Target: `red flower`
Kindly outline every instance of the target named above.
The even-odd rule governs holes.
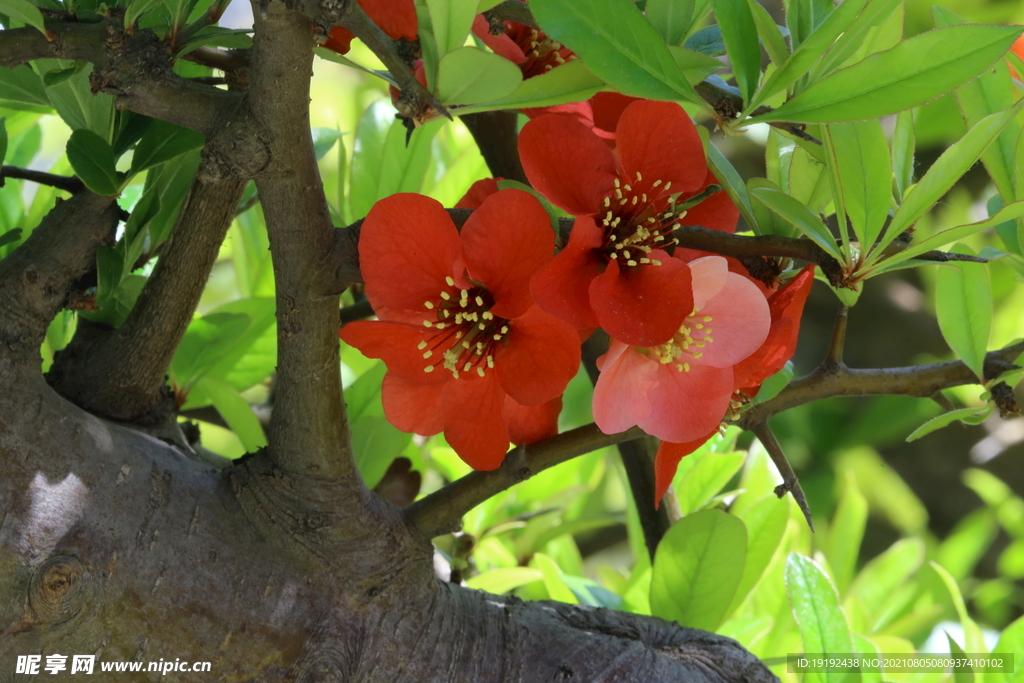
[[[734,389],[750,397],[756,396],[762,382],[780,370],[791,357],[795,351],[802,311],[813,282],[814,265],[808,265],[780,289],[768,296],[768,302],[771,318],[771,326],[766,339],[758,350],[734,366]],[[656,493],[655,502],[656,508],[672,481],[681,459],[699,448],[719,431],[717,426],[706,435],[684,443],[661,442],[655,460]]]
[[[456,203],[455,208],[476,209],[480,207],[487,198],[499,191],[497,183],[503,178],[485,178],[474,182],[462,198]]]
[[[582,329],[599,325],[620,341],[639,346],[654,346],[672,337],[693,307],[687,264],[672,258],[663,249],[675,243],[671,235],[681,216],[671,210],[671,197],[680,193],[691,194],[701,188],[707,176],[702,143],[691,120],[678,104],[638,100],[624,109],[616,130],[616,154],[590,129],[572,118],[548,114],[525,124],[518,145],[524,169],[533,186],[565,211],[578,216],[566,248],[536,276],[531,286],[539,306]]]
[[[411,41],[417,39],[418,31],[414,0],[358,0],[359,5],[375,24],[379,27],[392,39],[404,38]],[[351,41],[355,36],[345,28],[337,26],[330,29],[328,41],[322,46],[344,55],[349,51]]]
[[[428,435],[443,431],[451,447],[476,470],[498,468],[511,441],[522,444],[555,434],[561,393],[578,368],[580,357],[579,338],[574,328],[535,307],[527,285],[533,273],[551,258],[554,237],[544,209],[530,194],[517,190],[504,190],[488,198],[469,218],[460,234],[440,203],[415,194],[396,194],[377,203],[363,222],[358,249],[368,296],[380,321],[348,323],[339,333],[342,339],[371,357],[384,359],[388,369],[382,395],[386,417],[401,430]]]
[[[684,443],[703,438],[716,429],[729,407],[735,379],[733,366],[756,351],[767,337],[771,323],[768,304],[760,291],[748,279],[728,271],[725,258],[711,256],[692,261],[694,306],[672,338],[657,347],[635,347],[613,339],[608,352],[597,361],[601,373],[594,390],[593,409],[595,421],[604,433],[618,433],[636,424],[649,434],[668,442]]]

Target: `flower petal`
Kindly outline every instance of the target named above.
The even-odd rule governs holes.
[[[725,259],[719,256],[704,256],[688,262],[691,269],[694,304],[694,308],[699,311],[704,308],[708,301],[717,295],[726,282],[728,273],[728,265]]]
[[[534,306],[521,316],[511,322],[506,346],[495,353],[495,370],[500,385],[514,400],[523,405],[536,405],[549,401],[564,392],[566,385],[578,372],[581,351],[578,332],[570,325]]]
[[[543,265],[552,260],[554,249],[554,236],[547,213],[536,198],[523,190],[507,189],[490,196],[472,213],[462,229],[461,235],[467,267],[471,278],[483,283],[494,296],[495,303],[491,310],[497,317],[516,318],[533,304],[530,288],[530,279]]]
[[[388,372],[385,376],[382,385],[382,402],[386,419],[401,431],[428,436],[440,433],[443,429],[440,398],[442,393],[436,385],[422,384],[412,382],[392,372]]]
[[[462,198],[456,203],[454,208],[475,209],[479,208],[486,198],[498,192],[497,182],[502,178],[485,178],[474,182],[470,188]]]
[[[601,92],[593,96],[589,101],[593,112],[594,126],[608,133],[613,137],[623,111],[632,103],[638,101],[638,98],[633,97],[614,92]]]
[[[351,42],[356,36],[342,26],[334,26],[329,32],[329,39],[321,46],[343,55],[348,53]]]
[[[699,188],[705,179],[707,167],[702,143],[694,125],[688,114],[676,103],[641,100],[629,105],[621,114],[616,131],[616,144],[623,176],[631,183],[639,171],[646,182],[652,183],[656,180],[671,182],[673,192],[691,192]]]
[[[483,14],[477,14],[472,25],[472,32],[494,52],[517,65],[522,64],[528,58],[520,46],[505,32],[494,36],[490,31],[490,24]]]
[[[562,408],[562,396],[536,406],[523,406],[506,395],[503,408],[511,443],[518,445],[535,443],[558,433],[558,418]]]
[[[568,245],[550,262],[539,270],[531,280],[531,292],[535,301],[542,309],[579,329],[594,328],[598,326],[598,321],[591,308],[589,290],[591,283],[605,268],[606,260],[597,250],[602,246],[603,232],[599,230],[591,217],[579,217],[574,222]]]
[[[414,0],[358,0],[359,4],[370,18],[390,37],[394,39],[405,38],[411,41],[416,39],[418,34],[418,27]]]
[[[609,351],[597,360],[601,372],[595,385],[592,408],[595,422],[604,433],[611,434],[621,432],[648,419],[652,409],[650,393],[658,384],[659,363],[647,355],[618,341],[612,340]]]
[[[655,509],[659,507],[661,501],[671,484],[682,458],[690,454],[699,448],[717,433],[717,427],[705,436],[686,443],[675,443],[664,441],[660,443],[655,459]]]
[[[532,186],[556,205],[573,215],[592,215],[598,213],[602,198],[611,193],[616,175],[614,158],[604,142],[588,128],[573,117],[551,114],[528,121],[520,133],[518,144],[524,170]]]
[[[647,256],[661,262],[661,266],[647,265],[620,270],[617,261],[611,261],[603,274],[594,279],[590,286],[590,301],[600,326],[614,338],[631,345],[646,347],[662,344],[674,335],[693,308],[690,269],[686,264],[656,249]]]
[[[476,470],[488,471],[495,469],[500,465],[508,449],[509,437],[502,411],[505,395],[492,375],[483,378],[454,381],[445,386],[441,393],[441,410],[443,418],[445,438],[449,444],[464,461]]]
[[[724,190],[720,190],[688,210],[681,223],[685,225],[697,225],[712,229],[734,234],[740,214],[740,212]],[[712,184],[718,184],[718,180],[709,169],[702,187],[698,188],[697,193],[702,191]],[[681,197],[679,201],[685,201],[686,197]]]
[[[700,363],[720,368],[731,367],[758,350],[767,337],[771,324],[771,317],[767,302],[758,288],[746,278],[729,272],[724,286],[692,319],[701,320],[713,340],[701,349]]]
[[[358,349],[367,357],[383,359],[390,372],[417,383],[436,385],[447,381],[453,377],[440,366],[440,352],[426,359],[422,356],[430,346],[435,331],[424,327],[404,323],[384,321],[358,321],[346,324],[338,335],[346,343]],[[426,367],[432,367],[432,371],[426,372]],[[420,344],[424,345],[423,350],[419,348]]]
[[[649,416],[638,423],[645,432],[664,440],[679,443],[692,441],[716,428],[723,418],[728,408],[733,388],[733,374],[731,368],[717,368],[701,365],[691,365],[689,372],[678,371],[672,365],[661,365],[658,369],[658,385],[647,395],[652,406]]]
[[[402,193],[377,201],[362,224],[359,239],[360,263],[368,297],[374,307],[425,311],[424,302],[437,300],[441,289],[445,287],[445,278],[452,275],[454,262],[462,255],[461,241],[454,224],[440,203],[423,195]]]

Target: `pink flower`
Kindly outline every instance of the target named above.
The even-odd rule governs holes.
[[[759,349],[767,337],[772,322],[767,300],[754,284],[742,276],[729,272],[725,258],[710,255],[689,263],[693,278],[693,307],[673,336],[663,344],[649,347],[631,346],[614,339],[608,352],[597,361],[601,374],[595,387],[593,406],[595,421],[604,433],[617,433],[637,425],[650,434],[671,443],[684,443],[704,438],[716,429],[727,411],[734,388],[734,366]]]

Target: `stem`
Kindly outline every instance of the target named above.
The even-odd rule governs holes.
[[[832,336],[827,354],[826,361],[827,364],[842,365],[843,361],[844,347],[846,336],[848,316],[848,306],[844,305],[840,305],[837,313]]]
[[[766,421],[753,427],[752,430],[767,451],[783,478],[783,483],[777,486],[774,491],[780,499],[788,492],[792,494],[803,514],[812,532],[815,530],[810,509],[797,477],[786,457],[779,443],[770,428]]]
[[[6,165],[0,168],[0,187],[2,187],[6,178],[26,180],[40,184],[50,186],[75,194],[85,189],[84,183],[75,176],[64,176]]]
[[[514,111],[494,111],[465,115],[460,117],[473,136],[481,153],[485,160],[492,175],[497,178],[511,179],[529,185],[519,157],[517,143],[518,138],[517,123],[518,114]]]

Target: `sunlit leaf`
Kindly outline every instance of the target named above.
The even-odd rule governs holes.
[[[937,273],[936,294],[936,313],[942,335],[952,349],[979,378],[983,380],[983,365],[992,322],[992,297],[987,268],[982,263],[954,262],[941,267]],[[973,251],[961,244],[952,250],[956,253],[973,255]]]

